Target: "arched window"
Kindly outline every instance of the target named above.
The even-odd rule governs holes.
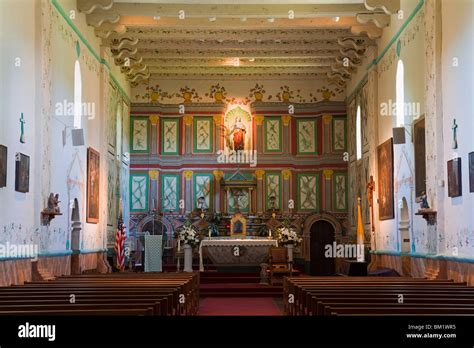
[[[404,111],[404,65],[401,59],[399,59],[398,62],[396,76],[396,124],[398,128],[404,125],[404,116],[405,118]]]
[[[361,120],[361,111],[360,104],[357,108],[356,119],[356,159],[358,160],[362,158],[362,136],[361,131],[362,133]]]
[[[80,64],[78,59],[75,63],[74,76],[74,128],[81,128],[82,108],[82,82]]]

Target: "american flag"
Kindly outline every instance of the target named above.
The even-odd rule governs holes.
[[[116,266],[119,271],[124,271],[125,267],[125,243],[126,237],[125,226],[123,223],[119,223],[118,226],[117,230],[115,243],[116,261]]]

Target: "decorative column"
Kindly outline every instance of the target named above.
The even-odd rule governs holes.
[[[322,116],[323,122],[323,154],[330,154],[332,151],[332,115],[326,114]]]
[[[291,151],[291,145],[292,141],[291,136],[291,131],[289,126],[292,118],[291,115],[286,115],[282,116],[283,127],[282,132],[282,139],[288,141],[283,141],[282,148],[283,155],[288,155]]]
[[[257,195],[256,199],[257,203],[257,215],[259,215],[263,214],[264,210],[264,206],[263,201],[264,203],[263,178],[265,171],[263,170],[259,169],[255,171],[255,173],[257,180]]]
[[[148,175],[149,175],[150,183],[150,191],[149,200],[151,209],[150,210],[156,209],[157,211],[161,211],[161,203],[158,199],[159,195],[159,187],[158,183],[159,171],[157,170],[149,170]]]
[[[184,139],[185,145],[185,156],[190,156],[192,153],[193,142],[192,133],[193,116],[189,115],[184,115],[183,118],[184,123],[185,127],[185,135]]]
[[[158,134],[159,128],[158,130],[159,115],[153,114],[155,115],[150,115],[149,118],[151,125],[151,140],[150,144],[151,148],[150,151],[151,154],[157,154],[158,150]]]
[[[333,170],[331,170],[325,169],[327,170],[323,170],[324,182],[323,180],[322,195],[323,199],[322,200],[322,205],[323,205],[320,210],[327,211],[332,211],[332,182]]]
[[[291,180],[290,182],[291,174],[291,170],[287,169],[284,170],[282,170],[283,184],[283,212],[286,214],[290,213],[289,212],[289,200],[291,199],[290,194],[290,186]]]
[[[220,150],[222,150],[221,145],[221,139],[222,135],[221,132],[222,128],[221,124],[222,120],[222,116],[220,115],[214,115],[213,117],[215,129],[215,135],[214,139],[215,145],[215,150],[216,152]]]
[[[221,204],[220,200],[221,194],[221,179],[222,179],[224,175],[223,171],[219,170],[214,170],[213,173],[215,179],[214,182],[215,182],[214,199],[215,212],[220,214],[221,210]]]
[[[258,149],[257,150],[257,155],[259,155],[263,153],[264,138],[263,130],[263,126],[264,116],[262,115],[255,115],[254,118],[256,126],[256,143],[257,143],[254,148]]]
[[[193,171],[189,170],[185,170],[183,173],[185,180],[184,194],[183,194],[185,202],[185,214],[187,214],[191,213],[192,209],[192,181]]]

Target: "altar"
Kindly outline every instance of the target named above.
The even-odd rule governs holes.
[[[240,238],[219,237],[215,238],[202,240],[199,247],[200,271],[204,271],[203,257],[207,255],[214,265],[219,266],[231,267],[234,266],[258,266],[267,260],[269,248],[278,246],[277,241],[272,239],[264,238]]]

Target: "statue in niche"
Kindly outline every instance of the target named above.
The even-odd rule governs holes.
[[[420,208],[421,210],[425,209],[429,209],[430,208],[428,202],[427,196],[425,191],[422,191],[421,196],[417,197],[416,202],[419,203],[420,203]]]
[[[54,195],[53,193],[50,193],[50,195],[48,199],[48,205],[47,212],[52,213],[60,213],[59,202],[60,204],[59,198],[59,194]]]
[[[239,115],[236,119],[234,124],[232,128],[233,142],[233,147],[235,151],[244,150],[245,144],[245,140],[246,128],[242,121],[240,116]]]

